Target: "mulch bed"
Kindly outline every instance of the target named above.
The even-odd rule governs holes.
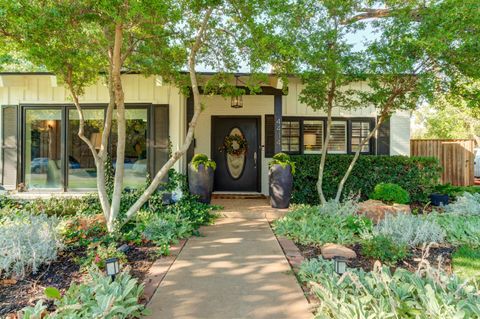
[[[428,253],[425,257],[432,267],[438,268],[439,265],[440,268],[448,273],[452,273],[452,255],[455,248],[448,246],[431,247]],[[348,266],[352,268],[361,268],[366,271],[373,271],[375,260],[362,255],[361,250],[361,244],[356,244],[349,247],[355,251],[357,255],[357,258],[347,262]],[[403,268],[414,272],[418,267],[420,261],[424,253],[421,249],[414,249],[410,251],[411,255],[404,260],[391,267],[392,271],[398,268]],[[320,247],[312,245],[306,245],[296,244],[305,259],[315,258],[321,255]]]
[[[44,289],[50,286],[58,288],[63,294],[73,282],[81,282],[86,273],[80,271],[80,266],[74,261],[76,258],[85,256],[85,248],[79,248],[72,250],[64,251],[60,252],[57,260],[48,265],[41,266],[37,273],[27,276],[23,279],[16,281],[0,277],[0,317],[13,313],[27,306],[33,305],[40,299],[44,298]],[[152,243],[146,243],[141,246],[130,246],[130,249],[126,253],[128,264],[131,268],[130,273],[142,283],[148,271],[152,264],[158,257],[156,254],[157,249]],[[49,303],[50,310],[53,310],[53,303]]]

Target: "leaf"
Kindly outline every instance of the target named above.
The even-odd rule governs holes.
[[[61,294],[59,290],[57,288],[53,287],[46,287],[44,291],[45,296],[50,299],[55,299],[60,300],[61,298]]]

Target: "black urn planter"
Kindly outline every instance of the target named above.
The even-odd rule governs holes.
[[[279,164],[275,164],[270,167],[269,174],[269,191],[271,206],[274,208],[288,208],[290,203],[293,185],[293,176],[290,165],[283,167]]]
[[[210,167],[205,168],[203,164],[198,164],[198,170],[191,165],[188,165],[188,170],[189,190],[191,194],[198,196],[198,200],[203,203],[210,204],[211,200],[211,196],[213,191],[214,175],[214,170]]]
[[[432,206],[445,206],[449,204],[449,195],[445,194],[434,193],[430,195],[430,199]]]

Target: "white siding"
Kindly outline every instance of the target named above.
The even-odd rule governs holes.
[[[407,111],[396,112],[391,118],[390,121],[390,155],[403,155],[410,156],[410,121],[411,113]]]

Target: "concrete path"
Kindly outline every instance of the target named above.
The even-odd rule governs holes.
[[[265,200],[247,200],[216,200],[214,203],[225,207],[220,218],[215,225],[203,228],[201,232],[206,237],[194,237],[190,238],[157,290],[148,307],[152,312],[150,318],[168,319],[172,318],[237,319],[241,318],[276,319],[290,318],[295,319],[312,318],[309,305],[266,219],[282,214],[271,209]]]

